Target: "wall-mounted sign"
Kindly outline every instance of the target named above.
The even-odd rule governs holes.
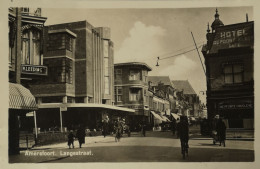
[[[220,102],[218,106],[220,110],[221,109],[252,109],[254,108],[254,104],[252,100],[225,100],[227,101]]]
[[[27,74],[42,75],[47,75],[47,68],[46,66],[34,65],[21,65],[21,73],[23,74]]]
[[[254,26],[253,22],[246,22],[248,23],[243,23],[239,24],[229,25],[217,28],[215,38],[214,36],[212,48],[210,49],[210,53],[217,53],[219,49],[224,49],[242,47],[248,47],[246,46],[253,47],[254,45]]]

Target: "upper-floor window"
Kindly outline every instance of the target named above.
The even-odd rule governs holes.
[[[139,101],[141,98],[141,89],[133,88],[131,88],[130,91],[129,96],[129,100],[132,101]]]
[[[121,102],[122,100],[122,87],[121,86],[117,86],[116,88],[115,86],[115,99],[117,102]]]
[[[48,76],[45,80],[44,82],[47,83],[67,83],[72,84],[73,82],[73,69],[72,60],[71,60],[67,58],[61,58],[63,59],[58,59],[54,60],[50,59],[46,60],[45,61],[46,66],[48,66]]]
[[[139,71],[135,70],[130,70],[129,80],[141,80],[140,73]]]
[[[239,63],[236,63],[232,64],[225,64],[224,67],[224,80],[225,84],[231,84],[242,83],[243,81],[243,65]]]
[[[39,30],[33,29],[28,29],[30,30],[25,30],[22,35],[22,64],[33,65],[41,65],[41,53],[40,55],[41,47],[41,33]]]
[[[69,35],[64,33],[57,33],[55,34],[51,34],[50,33],[48,42],[47,47],[47,49],[50,51],[55,50],[59,50],[66,49],[70,51],[74,50],[73,49],[73,40],[72,36]]]
[[[115,79],[121,79],[122,77],[122,69],[115,69]]]

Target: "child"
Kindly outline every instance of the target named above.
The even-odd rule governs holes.
[[[73,133],[73,130],[71,130],[68,136],[68,145],[70,150],[71,146],[70,148],[71,145],[72,144],[73,149],[74,147],[74,137],[75,137]]]

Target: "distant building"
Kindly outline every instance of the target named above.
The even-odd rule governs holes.
[[[150,82],[150,86],[155,88],[155,90],[162,90],[165,94],[164,98],[168,100],[170,104],[170,112],[174,112],[174,111],[176,107],[176,94],[170,79],[169,76],[148,76],[148,81]],[[168,115],[170,115],[169,113]]]
[[[178,104],[181,109],[179,109],[179,113],[184,113],[184,114],[189,116],[198,117],[199,115],[200,108],[199,106],[200,104],[198,95],[196,93],[192,87],[188,80],[173,80],[172,82],[174,86],[174,88],[178,90],[179,92],[178,97],[182,97],[178,100]]]
[[[117,106],[130,108],[135,110],[134,114],[130,112],[128,121],[132,128],[137,126],[139,124],[146,122],[148,122],[149,118],[149,105],[148,86],[148,82],[147,75],[148,77],[148,72],[152,70],[147,64],[138,62],[130,62],[126,63],[118,63],[114,65],[115,83],[115,103]]]
[[[254,128],[254,22],[250,21],[229,25],[224,25],[222,21],[219,18],[218,12],[216,9],[215,19],[211,26],[212,30],[211,31],[208,24],[207,36],[207,43],[202,50],[205,60],[207,79],[207,106],[208,118],[213,119],[217,114],[225,120],[227,127],[232,128],[243,128],[250,129]]]

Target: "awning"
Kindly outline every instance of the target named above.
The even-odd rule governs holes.
[[[38,108],[36,103],[35,98],[28,89],[19,84],[9,83],[9,108],[12,109],[29,110],[37,110]]]
[[[153,111],[151,111],[151,112],[155,118],[159,119],[157,120],[165,121],[161,116],[157,114]]]
[[[180,120],[180,116],[176,114],[172,113],[171,114],[175,119],[176,120]]]
[[[101,104],[85,103],[43,103],[38,105],[39,108],[65,108],[63,107],[70,108],[95,108],[108,109],[121,111],[128,112],[136,112],[134,111],[136,110],[127,108],[114,106],[113,105]]]

